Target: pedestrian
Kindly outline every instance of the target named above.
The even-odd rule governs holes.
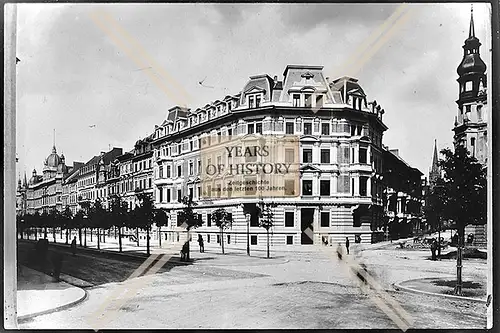
[[[347,253],[348,255],[349,253],[349,239],[350,238],[346,237],[346,242],[345,242]]]
[[[432,256],[431,258],[434,262],[436,259],[437,242],[434,238],[431,244],[431,248],[430,246]]]
[[[75,256],[76,256],[76,252],[77,242],[76,237],[75,235],[71,243],[71,247],[72,255]]]
[[[342,247],[340,242],[339,242],[336,250],[337,254],[339,260],[342,260],[343,252],[342,254],[343,250]]]
[[[198,234],[198,241],[200,248],[200,253],[204,253],[204,242],[203,238],[201,234]]]

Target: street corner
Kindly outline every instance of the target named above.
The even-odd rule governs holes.
[[[38,316],[63,310],[76,305],[86,300],[87,296],[87,291],[81,288],[62,281],[55,282],[53,278],[41,272],[22,266],[22,275],[18,277],[17,305],[18,322],[24,322]]]
[[[431,277],[407,280],[393,284],[397,291],[403,291],[424,294],[458,300],[486,303],[487,297],[487,284],[486,280],[475,278],[465,278],[462,282],[462,295],[455,295],[454,292],[456,284],[456,277],[449,276]]]

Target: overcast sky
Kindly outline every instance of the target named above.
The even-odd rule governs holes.
[[[45,157],[51,152],[54,128],[58,153],[64,152],[67,164],[77,161],[83,162],[113,146],[131,150],[136,140],[153,132],[154,125],[162,122],[169,108],[183,100],[193,109],[214,100],[241,91],[249,76],[264,73],[281,78],[287,64],[324,65],[324,74],[332,79],[350,74],[358,78],[369,100],[376,100],[385,110],[384,121],[389,128],[385,133],[383,143],[391,148],[399,149],[401,157],[427,175],[432,157],[434,139],[438,139],[438,147],[451,146],[458,88],[456,69],[463,56],[462,44],[468,35],[471,4],[409,5],[407,19],[375,53],[367,60],[359,71],[351,72],[345,65],[355,52],[378,27],[398,9],[398,4],[370,5],[318,4],[257,4],[235,5],[231,4],[139,5],[19,4],[17,54],[21,61],[17,66],[17,131],[18,175],[26,170],[29,179],[34,166],[40,174]],[[125,49],[98,26],[91,16],[93,12],[106,13],[109,18],[106,25],[116,22],[135,44],[134,51],[142,50],[142,59],[150,58],[153,62],[131,57]],[[490,41],[489,6],[475,3],[474,8],[476,35],[482,43],[480,52],[490,71]],[[202,87],[197,83],[205,78],[204,85],[214,88]]]

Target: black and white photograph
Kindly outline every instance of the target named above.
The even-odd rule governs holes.
[[[495,304],[493,289],[492,124],[492,7],[488,2],[461,3],[22,3],[5,5],[4,146],[4,328],[14,329],[387,329],[491,329]]]

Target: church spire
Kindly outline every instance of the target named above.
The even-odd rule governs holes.
[[[436,184],[436,181],[440,178],[440,174],[439,161],[437,147],[437,141],[435,138],[434,150],[431,168],[429,175],[429,180],[431,187]]]
[[[473,16],[473,6],[471,3],[471,14],[470,25],[469,34],[469,38],[474,37],[475,37],[474,23]]]

